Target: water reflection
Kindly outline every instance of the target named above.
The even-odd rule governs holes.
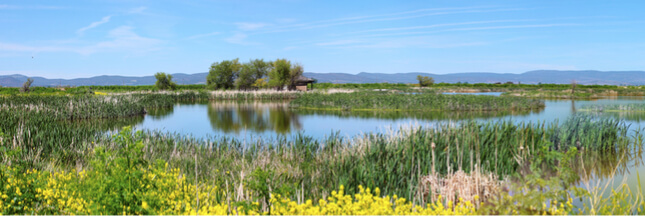
[[[341,118],[381,119],[387,119],[391,120],[404,119],[433,120],[456,120],[480,118],[482,119],[503,117],[504,116],[525,116],[539,113],[544,111],[544,107],[535,109],[514,111],[471,111],[465,112],[461,111],[459,112],[431,111],[427,112],[419,111],[355,111],[333,110],[300,110],[294,111],[300,115],[316,115],[335,116]]]
[[[146,116],[156,120],[161,120],[165,119],[169,117],[173,114],[174,110],[174,107],[169,107],[167,108],[150,108],[146,110]]]
[[[645,121],[645,112],[605,112],[585,111],[590,115],[595,115],[593,116],[612,118],[621,119],[632,122],[636,123],[640,123]]]
[[[207,112],[212,128],[227,133],[238,133],[244,130],[250,130],[254,132],[259,132],[272,131],[279,134],[285,134],[302,129],[298,115],[289,109],[287,103],[282,102],[274,103],[250,102],[217,101],[209,104]]]
[[[642,146],[635,149],[628,149],[618,150],[612,149],[605,152],[582,152],[580,156],[576,159],[572,165],[572,167],[579,175],[581,181],[598,180],[605,180],[617,176],[621,176],[630,174],[630,171],[641,166],[643,162],[642,153]]]

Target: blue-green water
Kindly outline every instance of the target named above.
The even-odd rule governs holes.
[[[578,112],[581,106],[588,104],[617,104],[640,103],[645,102],[642,98],[624,97],[607,99],[579,101],[571,100],[545,100],[545,108],[534,110],[494,112],[391,112],[369,111],[329,111],[293,110],[288,107],[288,102],[256,102],[214,101],[207,103],[185,104],[178,104],[169,109],[155,110],[150,110],[141,123],[137,123],[136,128],[166,131],[192,135],[196,137],[228,136],[240,138],[260,136],[264,137],[287,136],[300,133],[317,138],[322,138],[335,131],[345,136],[351,136],[371,132],[383,132],[389,130],[411,125],[430,126],[438,122],[453,122],[468,119],[483,121],[510,120],[518,122],[551,122],[557,120],[564,120]],[[634,127],[641,125],[641,118],[637,116],[613,116],[619,118],[623,118]]]

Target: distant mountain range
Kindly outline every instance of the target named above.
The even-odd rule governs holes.
[[[32,86],[87,86],[94,85],[98,86],[111,85],[154,85],[157,79],[153,76],[132,77],[128,76],[112,76],[106,75],[87,78],[65,79],[49,79],[42,77],[29,77],[22,75],[17,74],[13,75],[0,75],[0,86],[13,87],[20,87],[28,78],[32,78],[34,81]],[[187,74],[179,73],[177,74],[173,74],[173,81],[179,84],[205,84],[207,73]]]
[[[380,83],[384,82],[395,83],[417,83],[416,77],[419,75],[433,77],[436,83],[444,82],[449,83],[466,82],[471,83],[484,83],[509,82],[528,84],[546,83],[561,84],[569,84],[574,80],[579,84],[622,85],[645,85],[645,71],[610,71],[606,72],[589,70],[582,71],[537,70],[519,74],[501,73],[479,72],[444,74],[434,74],[417,72],[388,74],[382,73],[368,73],[364,72],[356,74],[336,73],[304,73],[304,76],[316,79],[320,82],[341,83]]]
[[[477,83],[484,83],[509,82],[531,84],[544,83],[567,84],[574,80],[580,84],[635,85],[645,85],[645,71],[596,71],[590,70],[578,71],[537,70],[519,74],[501,73],[479,72],[445,74],[434,74],[417,72],[403,73],[372,73],[362,72],[357,74],[339,73],[321,73],[305,72],[304,76],[315,79],[322,83],[416,83],[417,75],[433,77],[436,82],[454,83],[458,82]],[[109,76],[105,75],[87,78],[67,79],[49,79],[41,77],[31,77],[34,81],[33,86],[76,86],[99,85],[153,85],[156,80],[153,76],[134,77],[124,76]],[[173,74],[173,80],[179,84],[205,84],[207,73],[185,74],[184,73]],[[11,87],[19,87],[27,80],[27,76],[15,74],[17,75],[0,75],[0,86]]]

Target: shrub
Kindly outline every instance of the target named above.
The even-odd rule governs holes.
[[[172,81],[172,75],[161,72],[159,72],[155,74],[155,77],[157,80],[155,84],[156,87],[161,90],[165,90],[169,89],[174,90],[176,87],[176,83]]]
[[[32,84],[34,80],[30,78],[27,79],[27,80],[20,89],[20,92],[28,92],[30,91],[30,87]]]
[[[431,77],[418,75],[417,78],[418,82],[419,80],[419,85],[422,87],[426,87],[430,86],[434,84],[434,79]]]

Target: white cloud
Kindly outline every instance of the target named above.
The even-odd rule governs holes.
[[[68,45],[64,46],[56,45],[43,45],[39,46],[18,44],[6,43],[0,42],[0,50],[16,52],[32,52],[36,53],[43,52],[72,52],[84,55],[88,55],[99,52],[116,52],[139,53],[162,49],[159,46],[164,42],[161,40],[152,38],[142,37],[134,32],[132,26],[121,26],[110,31],[107,36],[109,40],[97,42],[91,45]]]
[[[65,9],[65,7],[56,6],[38,5],[30,5],[22,6],[12,5],[8,5],[4,4],[6,5],[0,5],[0,9],[9,9],[13,10],[24,9],[46,10],[54,10]]]
[[[417,26],[398,27],[392,28],[386,28],[366,30],[361,31],[353,32],[350,34],[359,33],[374,32],[395,31],[412,30],[421,29],[436,28],[452,26],[468,25],[483,24],[498,23],[513,22],[534,21],[536,20],[526,19],[522,19],[520,20],[499,20],[477,21],[468,22],[448,23],[441,23],[429,25]]]
[[[7,43],[1,43],[0,41],[0,50],[19,52],[51,52],[68,51],[72,51],[72,49],[66,48],[67,47],[55,46],[33,46],[17,44]]]
[[[238,32],[233,35],[233,36],[226,38],[225,39],[226,42],[234,44],[247,45],[254,44],[244,40],[248,37],[247,35],[243,33]]]
[[[112,38],[112,40],[100,42],[92,46],[86,47],[79,50],[79,53],[84,54],[89,54],[97,52],[110,51],[118,51],[141,52],[145,52],[159,49],[158,45],[159,45],[163,42],[158,39],[148,38],[140,36],[133,31],[133,27],[129,26],[121,26],[114,29],[109,32],[108,37]]]
[[[112,15],[111,15],[103,17],[100,21],[98,21],[94,22],[87,26],[77,30],[76,33],[78,34],[82,34],[86,31],[90,29],[95,28],[110,21]]]
[[[354,40],[338,40],[336,41],[324,42],[320,43],[316,43],[316,45],[321,46],[331,46],[346,45],[359,43],[362,41]]]
[[[339,48],[343,49],[347,48],[351,49],[358,48],[375,48],[379,49],[404,48],[450,48],[461,47],[480,46],[490,44],[486,42],[457,40],[452,38],[432,37],[403,37],[401,38],[394,38],[353,40],[341,40],[318,43],[315,45],[322,46],[327,46],[333,48]]]
[[[303,47],[295,46],[286,46],[288,47],[284,47],[283,50],[287,51],[292,50],[294,50],[302,48]]]
[[[353,17],[349,17],[327,20],[316,21],[308,23],[303,23],[279,26],[262,33],[269,33],[291,31],[307,29],[311,29],[343,25],[364,23],[377,22],[400,20],[418,18],[431,16],[455,14],[487,13],[510,11],[524,10],[524,9],[517,8],[483,7],[462,7],[458,8],[430,8],[399,12],[395,13],[379,14]]]
[[[127,13],[132,14],[142,14],[145,9],[146,11],[147,7],[143,7],[143,6],[141,7],[133,8],[128,11]]]
[[[191,36],[186,38],[186,40],[192,40],[200,38],[208,37],[218,35],[221,33],[219,32],[210,32],[212,33],[199,34]]]
[[[293,23],[297,21],[296,19],[290,18],[280,18],[275,20],[277,21],[275,22],[287,24],[288,23]]]
[[[270,25],[271,24],[265,23],[256,23],[242,22],[238,22],[234,24],[237,25],[238,29],[246,31],[256,30]]]
[[[574,26],[578,26],[581,24],[571,23],[551,23],[549,24],[537,24],[515,25],[493,26],[472,27],[460,28],[454,28],[444,29],[429,31],[407,31],[391,33],[387,33],[364,35],[360,36],[361,38],[376,37],[404,36],[405,35],[428,35],[445,32],[471,31],[499,30],[504,29],[509,29],[532,28],[544,28],[559,27]]]

